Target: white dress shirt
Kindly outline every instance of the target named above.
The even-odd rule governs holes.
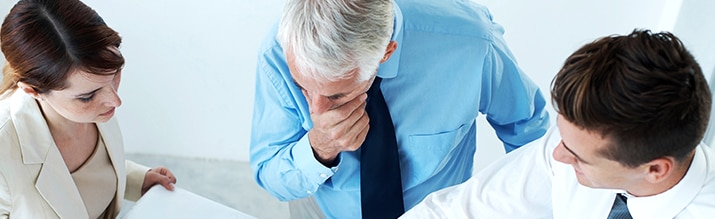
[[[552,128],[544,137],[510,153],[482,170],[465,183],[438,191],[425,198],[422,202],[406,213],[400,218],[554,218],[561,219],[584,218],[605,219],[609,213],[616,194],[626,192],[621,190],[595,189],[580,185],[571,166],[554,160],[551,154],[561,139],[557,128]],[[685,218],[715,218],[715,150],[701,143],[696,149],[694,158],[688,171],[682,180],[672,188],[657,195],[646,197],[638,197],[628,196],[628,207],[633,219]]]

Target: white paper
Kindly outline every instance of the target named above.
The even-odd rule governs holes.
[[[140,198],[127,212],[122,219],[129,219],[183,218],[223,218],[246,219],[257,219],[254,217],[219,203],[175,186],[175,191],[166,190],[162,185],[155,185]]]

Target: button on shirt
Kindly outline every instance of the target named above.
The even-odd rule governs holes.
[[[550,121],[544,108],[546,103],[539,88],[517,66],[502,37],[503,31],[501,26],[493,22],[486,8],[468,1],[397,0],[395,7],[395,27],[392,39],[397,42],[397,49],[387,62],[381,64],[377,74],[383,78],[381,87],[394,124],[400,156],[405,206],[408,210],[432,191],[463,182],[471,176],[476,142],[476,117],[483,112],[508,152],[545,134]],[[273,26],[263,44],[258,57],[252,129],[250,160],[258,184],[280,200],[292,200],[306,197],[312,194],[328,218],[360,218],[359,152],[340,152],[336,168],[325,167],[315,159],[306,133],[312,128],[307,101],[292,79],[281,47],[275,39],[277,27]]]

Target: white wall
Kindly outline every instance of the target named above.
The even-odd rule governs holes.
[[[681,38],[700,64],[703,71],[706,75],[711,74],[709,78],[711,86],[711,91],[715,93],[715,66],[715,20],[713,14],[715,7],[715,1],[709,0],[683,0],[682,7],[674,26],[673,32]],[[715,117],[711,112],[710,127],[703,141],[711,146],[715,145],[715,129],[712,128],[715,126]]]
[[[712,15],[715,11],[715,1],[709,0],[683,0],[682,6],[674,27],[673,32],[683,40],[687,47],[696,58],[705,73],[712,73],[715,68],[715,16]]]
[[[547,100],[552,123],[555,124],[556,114],[551,105],[549,94],[551,80],[562,66],[563,62],[570,54],[581,46],[594,40],[599,37],[612,34],[628,34],[635,28],[647,28],[655,31],[668,30],[663,25],[668,26],[677,14],[677,9],[678,1],[666,0],[633,0],[629,1],[613,0],[587,1],[557,0],[538,1],[522,0],[476,0],[489,7],[495,21],[506,27],[505,37],[520,66],[540,87]],[[500,144],[493,131],[484,119],[480,119],[478,138],[479,149],[475,159],[475,169],[479,169],[494,159],[504,154],[503,149],[493,146]]]
[[[128,0],[118,1],[96,0],[82,0],[100,14],[108,25],[118,31],[123,38],[121,50],[126,60],[120,94],[124,103],[116,113],[123,131],[126,152],[247,161],[248,155],[254,86],[255,61],[258,48],[265,32],[278,18],[282,9],[283,0],[263,0],[259,1],[245,0]],[[0,0],[0,9],[3,19],[16,0]],[[3,56],[0,63],[4,63]]]
[[[260,1],[242,0],[126,0],[122,1],[84,0],[100,13],[108,24],[120,33],[124,40],[121,49],[127,61],[120,92],[124,102],[117,114],[123,131],[127,153],[132,152],[247,161],[250,135],[256,54],[264,34],[277,19],[281,11],[282,0],[264,0]]]
[[[282,0],[251,1],[247,0],[126,0],[122,1],[84,0],[103,16],[106,22],[123,36],[124,42],[121,49],[127,60],[120,93],[124,101],[117,114],[123,129],[127,152],[247,161],[254,88],[254,72],[257,49],[264,34],[281,12]],[[646,28],[656,30],[675,30],[691,48],[698,58],[712,68],[714,55],[710,38],[715,40],[713,19],[705,19],[713,7],[713,1],[701,0],[610,0],[588,1],[554,0],[541,1],[519,0],[477,0],[489,7],[496,21],[506,28],[505,37],[523,69],[534,79],[548,99],[550,81],[568,55],[582,45],[604,35],[628,33],[635,28]],[[503,153],[503,148],[481,116],[478,135],[480,147],[477,157],[476,168],[481,167]],[[0,0],[0,12],[5,14],[14,0]],[[549,104],[553,120],[555,115]],[[686,14],[680,12],[681,4]],[[700,35],[703,30],[710,35]]]

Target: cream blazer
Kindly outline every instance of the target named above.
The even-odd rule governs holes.
[[[0,99],[0,219],[11,218],[51,218],[88,219],[88,214],[79,192],[55,144],[45,120],[35,99],[20,90],[13,93],[6,93],[5,99]],[[119,212],[121,201],[125,198],[136,201],[140,196],[141,187],[147,168],[130,161],[125,161],[124,156],[122,136],[116,119],[112,119],[105,123],[97,124],[101,136],[104,142],[118,180],[117,187],[117,192],[107,214],[114,218]]]

